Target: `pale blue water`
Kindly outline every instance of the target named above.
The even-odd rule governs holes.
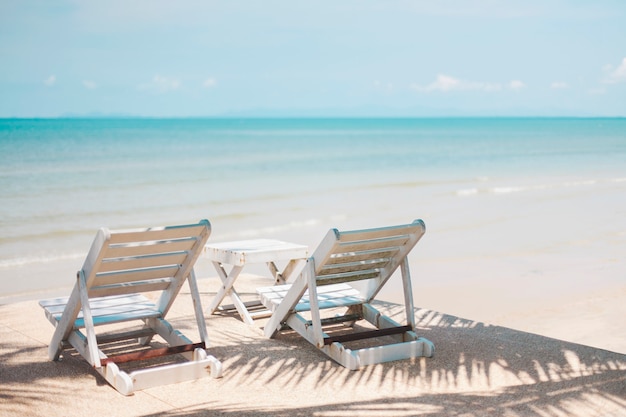
[[[0,290],[17,269],[65,260],[80,263],[98,227],[124,228],[190,222],[206,217],[213,223],[213,237],[220,240],[262,235],[293,239],[314,233],[323,234],[329,225],[371,220],[374,227],[387,213],[390,221],[405,215],[406,206],[427,207],[444,196],[462,204],[464,196],[488,194],[507,194],[544,187],[567,187],[623,181],[626,177],[626,119],[338,119],[250,120],[222,119],[106,119],[0,120]],[[401,194],[404,207],[396,207],[392,199]]]

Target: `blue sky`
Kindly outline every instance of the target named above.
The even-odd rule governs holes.
[[[389,116],[626,116],[626,1],[540,0],[512,1],[478,0],[409,0],[233,1],[173,1],[153,0],[65,1],[0,0],[0,117],[52,117],[72,115],[128,115],[157,117],[216,116]]]

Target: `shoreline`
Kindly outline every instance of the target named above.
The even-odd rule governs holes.
[[[472,320],[520,329],[542,335],[626,353],[626,329],[618,326],[626,315],[622,300],[626,299],[626,223],[624,194],[626,181],[612,181],[593,186],[582,185],[557,188],[528,188],[521,192],[471,194],[459,196],[449,187],[422,188],[403,185],[375,188],[375,199],[371,188],[340,189],[322,196],[315,193],[295,196],[288,202],[264,201],[262,207],[246,200],[246,210],[257,210],[249,216],[212,221],[211,241],[215,242],[263,237],[303,244],[314,250],[330,227],[347,230],[406,223],[420,217],[426,224],[426,234],[409,255],[415,306]],[[57,261],[0,269],[0,304],[27,299],[46,298],[48,294],[67,296],[85,257],[75,257]],[[71,241],[55,240],[53,247],[66,253],[87,252],[93,236],[90,232],[79,248],[70,247]],[[208,260],[199,258],[195,275],[201,280],[217,275]],[[173,223],[144,219],[134,227],[152,226]],[[392,290],[380,294],[383,300],[393,301],[400,295]],[[206,216],[195,214],[188,216],[186,221],[195,221]],[[243,273],[257,273],[247,268]],[[617,173],[610,178],[622,178]]]

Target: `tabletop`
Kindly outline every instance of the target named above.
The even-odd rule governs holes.
[[[252,239],[247,240],[213,243],[207,243],[204,248],[203,256],[213,261],[231,265],[243,265],[253,263],[262,263],[280,261],[288,261],[294,259],[304,259],[308,257],[308,246],[271,239]]]

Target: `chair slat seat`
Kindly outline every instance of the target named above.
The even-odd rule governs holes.
[[[154,303],[141,294],[131,294],[122,296],[95,298],[90,300],[90,304],[93,323],[95,326],[115,323],[150,317],[159,317],[161,314]],[[53,304],[41,305],[46,312],[47,316],[53,318],[55,322],[59,322],[70,297],[59,299]],[[85,326],[82,310],[78,315],[74,323],[74,328],[84,328]]]
[[[319,309],[325,309],[360,304],[365,301],[358,290],[346,284],[335,284],[322,287],[318,291]],[[278,306],[282,301],[291,287],[289,284],[267,287],[257,288],[260,298],[261,303],[270,311],[275,311]],[[299,301],[294,309],[299,312],[311,310],[309,295],[307,291]]]

